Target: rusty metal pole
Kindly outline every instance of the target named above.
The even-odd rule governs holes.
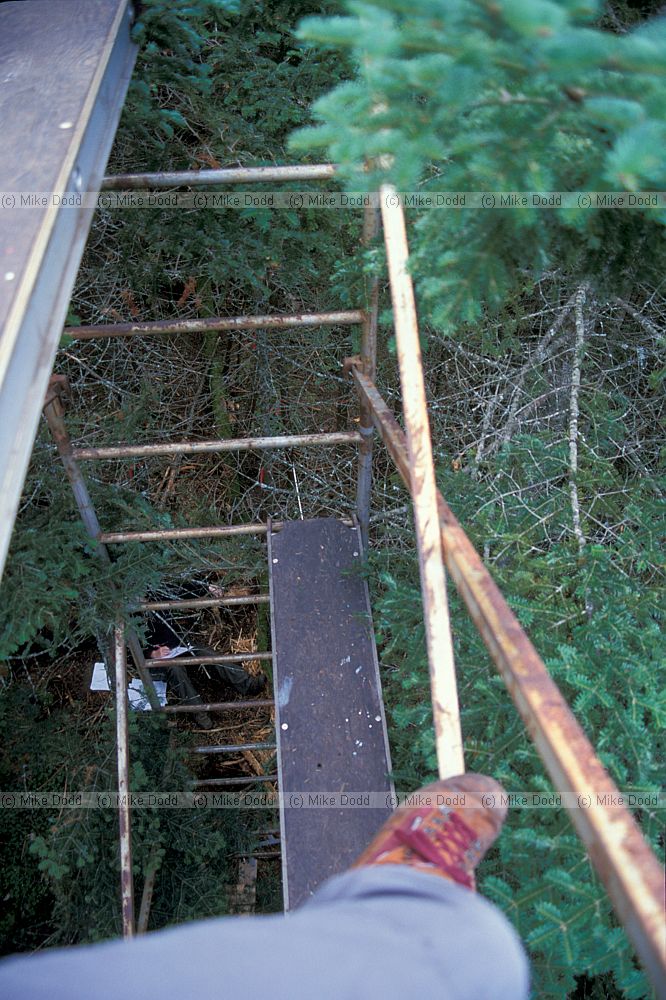
[[[101,185],[102,190],[158,189],[182,186],[205,186],[221,184],[260,183],[274,183],[304,180],[320,180],[332,178],[338,169],[335,164],[305,164],[285,166],[220,168],[216,169],[112,175],[104,178]]]
[[[362,438],[358,451],[358,460],[356,510],[364,549],[367,553],[369,544],[369,523],[372,480],[372,461],[374,426],[370,410],[361,397],[360,408],[359,430]],[[366,284],[366,301],[363,316],[361,340],[361,363],[363,372],[371,381],[375,382],[376,368],[378,306],[379,282],[375,275]],[[379,228],[379,210],[374,202],[364,208],[362,243],[364,247],[370,246],[378,234]]]
[[[408,267],[408,247],[404,214],[398,194],[390,185],[383,185],[380,191],[380,201],[388,263],[409,461],[411,492],[413,501],[429,666],[439,775],[442,779],[465,771],[454,658],[437,503],[437,494],[414,294]]]
[[[664,872],[625,803],[625,799],[596,756],[593,748],[528,637],[446,502],[438,491],[437,499],[440,530],[447,568],[525,724],[557,792],[574,797],[576,802],[563,804],[639,956],[654,984],[666,981],[666,948],[663,901]],[[405,435],[377,390],[356,367],[351,369],[358,389],[371,408],[376,427],[404,481],[410,489],[410,463]]]
[[[64,328],[64,333],[77,339],[95,339],[121,337],[178,334],[194,334],[215,331],[219,332],[252,329],[287,329],[301,327],[309,328],[324,325],[354,325],[363,321],[362,311],[335,311],[319,313],[306,313],[287,315],[274,315],[192,318],[116,324],[99,324]]]
[[[361,436],[355,431],[340,432],[229,439],[206,441],[161,442],[156,444],[126,445],[103,447],[79,448],[73,450],[73,457],[76,461],[87,460],[119,460],[136,457],[154,457],[178,455],[235,452],[271,449],[310,447],[325,447],[358,444]]]
[[[62,396],[68,389],[66,377],[57,375],[51,377],[43,411],[73,492],[76,504],[88,535],[97,543],[96,550],[99,559],[105,566],[110,567],[112,563],[107,547],[100,540],[102,533],[100,524],[83,476],[73,454],[72,446],[64,420],[64,411]],[[153,711],[160,709],[159,702],[150,673],[144,667],[144,657],[139,638],[133,630],[128,630],[127,641],[136,668]]]
[[[129,800],[130,787],[129,782],[128,698],[127,691],[126,650],[123,622],[118,622],[114,628],[116,727],[117,751],[119,838],[120,842],[121,888],[123,938],[132,938],[134,934],[134,898],[131,841],[131,820]]]

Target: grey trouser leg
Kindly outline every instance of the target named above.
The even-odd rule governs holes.
[[[255,693],[256,678],[252,677],[242,666],[230,664],[214,664],[204,666],[210,673],[211,677],[219,680],[231,687],[237,692],[244,695]],[[202,656],[212,656],[219,655],[219,651],[209,647],[197,647],[191,655]]]
[[[525,1000],[528,995],[528,965],[517,935],[499,910],[473,892],[441,878],[389,865],[358,869],[330,879],[307,904],[288,916],[230,917],[189,924],[148,935],[128,943],[118,941],[0,962],[0,995],[13,1000],[186,1000],[192,997],[231,1000],[415,1000]]]

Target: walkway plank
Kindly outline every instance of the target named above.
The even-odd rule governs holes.
[[[285,523],[279,530],[269,533],[269,545],[279,785],[282,794],[281,817],[283,874],[285,909],[289,910],[304,902],[325,879],[349,866],[390,813],[388,798],[392,792],[388,744],[367,586],[358,573],[363,560],[358,529],[331,518]],[[334,793],[361,794],[380,793],[379,808],[324,806],[320,797]]]

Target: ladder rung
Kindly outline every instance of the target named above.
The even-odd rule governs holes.
[[[201,754],[209,754],[230,753],[238,751],[248,751],[270,749],[276,749],[276,744],[273,742],[263,742],[259,743],[233,744],[214,745],[191,748],[189,752]]]
[[[268,530],[266,523],[194,528],[165,529],[137,532],[104,532],[99,534],[96,540],[103,544],[119,544],[133,542],[160,541],[194,538],[211,538],[238,535],[259,534],[266,534]],[[272,521],[272,532],[278,532],[283,526],[283,521]],[[340,518],[340,523],[346,526],[354,527],[355,523],[351,518]]]
[[[263,775],[243,776],[232,778],[221,778],[203,779],[195,781],[191,784],[195,788],[201,788],[205,786],[221,787],[238,784],[251,784],[257,782],[262,782],[277,781],[278,776],[277,773]]]
[[[332,178],[338,170],[335,164],[315,164],[313,165],[300,165],[211,169],[207,170],[167,171],[147,173],[113,175],[104,177],[101,186],[102,190],[157,189],[184,186],[204,186],[222,184],[274,182],[285,182],[297,180],[319,180]]]
[[[215,331],[228,331],[248,329],[280,329],[294,327],[313,327],[323,325],[355,325],[363,322],[364,314],[361,310],[295,314],[197,318],[120,324],[101,324],[64,328],[63,333],[78,339],[94,339],[108,337],[140,336],[158,334],[185,334]]]
[[[269,603],[271,597],[267,594],[252,595],[221,598],[202,598],[187,600],[171,600],[159,602],[143,602],[130,610],[139,612],[156,611],[175,609],[191,609],[221,606],[239,606]]]
[[[265,523],[193,528],[167,529],[150,531],[101,533],[98,538],[99,542],[106,544],[117,544],[129,542],[139,542],[173,540],[193,538],[211,538],[237,535],[260,534],[267,534],[267,527]]]
[[[194,704],[184,704],[164,707],[162,711],[169,714],[184,713],[193,713],[216,712],[260,708],[273,707],[275,702],[271,699],[258,699],[254,700],[241,700],[233,702],[225,702]]]
[[[249,662],[255,660],[272,660],[273,656],[272,652],[249,652],[233,654],[221,654],[217,656],[209,656],[175,657],[171,659],[144,659],[144,665],[148,668],[162,669],[172,664],[180,666],[208,665]]]
[[[79,448],[73,450],[73,457],[77,460],[100,459],[115,459],[170,455],[261,450],[265,449],[316,446],[328,446],[360,443],[363,436],[357,431],[344,431],[340,432],[245,438],[192,442],[183,441],[154,444]]]

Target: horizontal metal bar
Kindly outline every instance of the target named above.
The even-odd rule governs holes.
[[[248,329],[277,329],[331,325],[340,326],[361,324],[365,315],[361,310],[279,315],[267,315],[224,317],[211,317],[119,324],[107,324],[70,327],[64,327],[63,334],[82,340],[115,337],[200,333],[214,331],[230,331]]]
[[[337,168],[334,164],[228,168],[112,175],[104,178],[101,186],[102,190],[160,189],[184,186],[208,186],[220,184],[283,182],[298,180],[316,180],[329,179],[335,175]]]
[[[276,749],[276,744],[273,742],[260,742],[262,743],[233,744],[229,744],[206,746],[191,748],[189,752],[201,754],[213,754],[230,753],[238,751],[248,751],[270,749]]]
[[[330,446],[346,444],[358,444],[362,439],[358,431],[339,432],[230,439],[194,442],[171,442],[157,444],[78,448],[73,450],[75,460],[102,459],[113,459],[207,453],[232,452],[314,446]]]
[[[249,662],[255,660],[272,660],[273,656],[272,652],[247,652],[249,653],[225,654],[214,656],[188,657],[184,656],[171,658],[153,659],[147,659],[143,662],[145,667],[157,669],[167,667],[172,664],[178,666],[213,665],[217,664]]]
[[[175,609],[192,609],[222,606],[229,607],[269,603],[270,598],[268,594],[253,595],[219,598],[203,598],[187,600],[173,600],[158,602],[144,602],[131,609],[138,612],[157,611]]]
[[[663,981],[666,965],[663,950],[663,870],[628,809],[617,804],[623,797],[603,766],[556,684],[450,508],[438,491],[438,509],[445,563],[493,660],[558,791],[575,794],[583,807],[568,809],[568,815],[581,838],[615,908],[653,982]],[[377,428],[409,489],[410,470],[405,436],[373,384],[354,367],[353,375],[362,397],[370,408]]]
[[[274,703],[273,699],[257,699],[255,700],[243,700],[223,702],[217,702],[201,704],[185,704],[170,706],[165,706],[162,711],[169,714],[184,713],[219,712],[246,709],[259,709],[268,707],[270,708],[274,707]]]
[[[98,540],[104,544],[118,544],[130,542],[162,541],[195,538],[207,538],[224,537],[237,535],[266,534],[267,530],[266,524],[257,523],[251,524],[194,528],[166,529],[150,531],[100,533]]]
[[[192,782],[193,788],[203,788],[204,786],[221,787],[229,786],[239,784],[247,785],[259,782],[277,781],[277,774],[268,774],[266,775],[243,776],[232,778],[215,778],[207,780],[203,779]]]
[[[267,524],[257,523],[243,525],[194,528],[166,529],[138,532],[121,532],[101,533],[96,540],[104,544],[119,544],[133,542],[142,542],[175,540],[193,538],[212,538],[238,535],[259,534],[267,534]],[[283,522],[273,521],[271,531],[278,531],[282,528]],[[346,526],[354,526],[354,522],[349,518],[340,518],[340,522]]]

